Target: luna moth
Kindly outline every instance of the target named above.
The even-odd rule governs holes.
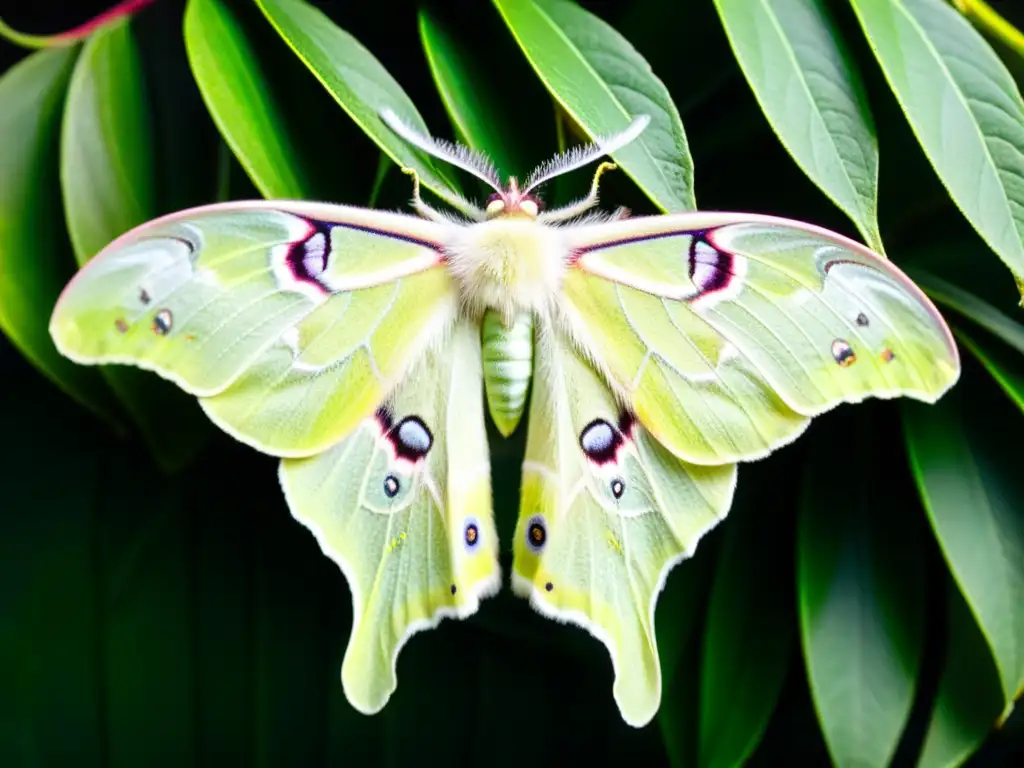
[[[548,160],[520,187],[513,177],[505,185],[486,156],[417,132],[390,111],[381,113],[389,127],[415,147],[474,175],[495,190],[482,208],[456,196],[448,213],[424,203],[412,170],[414,215],[303,201],[268,200],[220,203],[173,213],[135,228],[110,243],[73,277],[54,308],[49,330],[60,353],[81,364],[127,364],[154,371],[195,396],[212,421],[244,444],[281,458],[279,476],[288,507],[342,570],[352,593],[353,623],[340,675],[350,705],[368,715],[382,709],[395,689],[397,655],[410,636],[448,617],[465,618],[500,587],[499,547],[493,515],[485,405],[501,436],[510,436],[530,408],[510,586],[545,616],[584,627],[607,647],[614,670],[613,696],[626,723],[647,724],[660,706],[661,672],[654,630],[655,605],[668,573],[729,510],[740,462],[755,461],[799,437],[813,417],[841,403],[906,396],[932,404],[956,382],[961,362],[949,329],[929,299],[889,261],[844,236],[798,221],[743,213],[701,212],[648,216],[595,212],[600,176],[615,164],[600,164],[587,197],[557,210],[544,210],[535,190],[550,179],[617,151],[640,135],[649,118],[639,115],[624,131]]]

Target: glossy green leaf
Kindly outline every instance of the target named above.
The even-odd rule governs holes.
[[[116,423],[117,405],[97,371],[73,364],[58,353],[48,332],[50,313],[63,287],[74,273],[74,262],[66,236],[61,227],[58,170],[59,120],[68,83],[78,51],[75,47],[36,52],[21,61],[0,77],[0,179],[0,293],[0,329],[36,367],[68,394],[112,423]]]
[[[662,211],[683,211],[696,209],[693,188],[693,165],[680,117],[668,91],[634,47],[608,24],[569,0],[494,0],[495,4],[537,74],[554,98],[589,137],[605,136],[623,130],[637,114],[650,114],[651,122],[635,141],[614,153],[613,159]]]
[[[702,645],[701,628],[719,551],[721,534],[716,527],[701,540],[692,558],[675,567],[670,573],[657,603],[655,631],[662,673],[662,700],[656,718],[671,766],[689,766],[696,758],[698,746],[697,715],[700,702],[700,675],[694,672],[700,665]]]
[[[1024,325],[1017,322],[980,297],[929,272],[919,268],[907,268],[907,273],[935,302],[955,310],[979,325],[1024,355]]]
[[[380,117],[380,110],[390,108],[413,127],[423,132],[429,131],[412,101],[398,83],[366,48],[350,34],[333,23],[323,12],[302,0],[255,0],[277,31],[346,112],[374,143],[396,163],[416,171],[422,184],[444,200],[452,202],[460,189],[446,169],[436,168],[426,155],[412,147],[389,128]]]
[[[851,218],[870,247],[883,250],[877,221],[878,147],[873,120],[860,74],[823,0],[714,0],[735,55],[765,115],[783,145],[808,177]]]
[[[990,381],[971,378],[961,383],[933,407],[904,402],[903,409],[907,444],[916,481],[934,532],[951,573],[977,621],[995,659],[1006,703],[1020,694],[1024,680],[1024,490],[1020,483],[1019,412],[993,389]]]
[[[792,507],[787,496],[792,496],[791,463],[784,457],[773,457],[770,461],[742,468],[736,500],[723,527],[723,544],[715,568],[703,638],[700,688],[698,765],[712,768],[742,765],[759,744],[786,679],[794,636],[792,545],[792,516],[782,511]],[[773,498],[774,514],[765,514],[764,498]]]
[[[275,101],[259,67],[257,55],[230,7],[221,0],[189,0],[185,15],[184,34],[191,68],[208,109],[224,139],[263,195],[268,198],[301,199],[310,197],[313,184],[302,162],[304,155],[296,150],[280,105]]]
[[[61,184],[69,235],[79,264],[84,264],[118,235],[156,216],[154,162],[141,61],[128,21],[123,19],[97,31],[85,44],[73,71],[65,109],[61,137]],[[105,365],[99,368],[138,425],[154,456],[165,470],[174,472],[193,458],[211,428],[194,400],[168,382],[138,369]]]
[[[1019,352],[988,338],[984,338],[983,334],[968,334],[964,329],[955,327],[953,331],[959,344],[970,352],[982,365],[1004,392],[1020,409],[1024,412],[1024,359]]]
[[[948,632],[943,670],[918,763],[918,768],[952,768],[963,765],[975,751],[995,725],[1002,708],[1002,692],[989,648],[961,594],[950,583],[947,620]]]
[[[141,59],[128,20],[123,20],[98,31],[85,45],[73,73],[62,126],[61,177],[69,232],[78,262],[82,266],[116,236],[152,217],[155,211],[154,149],[152,145]]]
[[[515,176],[522,180],[531,169],[531,165],[521,147],[521,133],[517,130],[516,116],[488,83],[485,76],[491,63],[474,60],[469,51],[432,15],[421,9],[419,13],[419,32],[425,54],[436,86],[461,142],[472,148],[486,153],[494,163],[502,177]]]
[[[920,144],[955,203],[987,243],[1018,278],[1024,274],[1024,181],[1021,177],[1024,166],[1024,102],[1010,74],[985,40],[958,12],[942,0],[850,0],[877,59]]]
[[[798,597],[803,649],[812,696],[829,752],[835,765],[889,766],[913,705],[924,641],[924,564],[922,543],[911,523],[919,510],[912,491],[900,493],[899,484],[885,474],[886,467],[898,466],[892,458],[882,459],[872,437],[880,431],[866,410],[883,411],[865,403],[858,413],[840,411],[832,416],[835,431],[816,435],[808,468],[798,530]],[[892,408],[883,408],[887,418]]]

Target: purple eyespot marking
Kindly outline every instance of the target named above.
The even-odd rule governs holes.
[[[691,301],[725,290],[730,286],[735,276],[735,258],[731,253],[718,249],[709,239],[710,233],[694,233],[689,250],[689,275],[697,290]]]
[[[396,457],[412,462],[416,462],[428,455],[433,443],[433,438],[429,429],[422,419],[417,416],[409,416],[394,425],[392,413],[387,408],[381,407],[375,415],[384,437],[390,442],[394,449]]]
[[[305,237],[291,243],[284,260],[293,278],[298,282],[302,282],[315,286],[326,293],[331,291],[321,278],[329,264],[331,253],[331,231],[334,225],[310,219],[306,219],[309,229]]]
[[[273,267],[279,279],[283,281],[288,277],[297,282],[312,286],[323,294],[330,294],[334,291],[326,274],[332,259],[332,232],[349,230],[364,232],[398,241],[416,244],[435,252],[440,263],[446,258],[441,244],[400,232],[386,231],[355,223],[342,221],[332,222],[313,219],[288,213],[306,225],[306,231],[296,239],[274,249]],[[281,259],[281,247],[285,248],[285,255]],[[283,268],[284,274],[277,271]]]
[[[595,419],[582,430],[579,438],[580,446],[587,458],[600,465],[616,461],[618,450],[625,441],[627,432],[624,434],[623,430],[602,419]],[[620,426],[631,428],[631,417],[620,417]]]

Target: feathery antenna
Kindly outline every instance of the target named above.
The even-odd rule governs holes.
[[[498,175],[491,161],[483,154],[474,150],[423,134],[407,124],[391,109],[387,108],[380,112],[382,119],[392,130],[408,142],[429,154],[472,174],[486,183],[500,193],[504,191]]]
[[[586,165],[598,158],[612,153],[636,139],[650,121],[649,115],[641,114],[636,117],[627,128],[620,132],[607,137],[597,137],[593,143],[575,147],[543,163],[532,172],[523,189],[524,194],[550,179]]]

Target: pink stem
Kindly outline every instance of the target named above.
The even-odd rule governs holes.
[[[81,25],[65,32],[59,33],[52,37],[63,40],[73,39],[77,40],[86,37],[97,28],[110,21],[121,16],[133,14],[152,4],[155,0],[121,0],[123,1]]]

